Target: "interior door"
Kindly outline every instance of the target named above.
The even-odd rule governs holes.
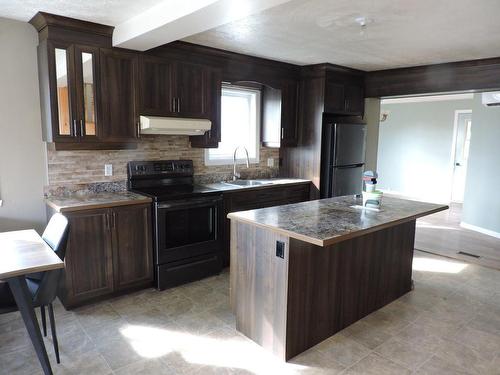
[[[457,113],[455,141],[454,165],[452,191],[452,202],[463,202],[466,178],[466,174],[469,152],[470,139],[471,135],[472,113]]]

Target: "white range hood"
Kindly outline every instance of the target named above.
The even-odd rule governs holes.
[[[166,117],[144,116],[140,116],[140,133],[145,134],[179,135],[202,135],[207,131],[211,129],[211,121],[203,119],[194,119],[176,118]]]

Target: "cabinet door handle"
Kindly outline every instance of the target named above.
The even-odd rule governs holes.
[[[85,133],[84,128],[84,123],[82,118],[80,121],[80,129],[81,133],[80,133],[82,137]]]
[[[348,110],[349,108],[349,102],[346,98],[344,101],[344,106],[345,110]]]
[[[140,138],[140,121],[137,121],[136,132],[137,138]]]
[[[177,98],[177,112],[180,113],[181,111],[180,102],[180,98]]]
[[[176,112],[176,98],[174,98],[176,97],[172,98],[172,112]]]
[[[74,137],[78,136],[77,133],[77,121],[75,118],[73,121],[73,136],[76,136]]]
[[[116,214],[114,211],[112,214],[112,228],[116,228]]]
[[[284,129],[282,126],[281,131],[281,139],[284,139]]]
[[[110,229],[109,220],[109,214],[106,214],[105,217],[105,229],[108,230]]]

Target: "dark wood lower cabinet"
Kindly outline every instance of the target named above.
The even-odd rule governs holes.
[[[65,305],[70,304],[74,301],[83,301],[111,293],[113,289],[113,274],[111,233],[109,229],[108,210],[88,210],[67,215],[70,223],[70,231],[65,260],[65,276],[61,285],[60,298]]]
[[[113,209],[113,245],[114,286],[115,290],[123,290],[138,285],[147,284],[151,282],[152,278],[152,252],[151,234],[151,209],[149,205],[138,205],[118,207]]]
[[[58,295],[65,307],[70,308],[126,291],[151,285],[153,280],[152,253],[151,205],[146,204],[70,212],[64,214],[68,217],[70,224],[70,232],[65,261],[65,272],[60,285]]]
[[[234,212],[276,206],[301,202],[309,200],[310,194],[310,183],[301,183],[299,184],[287,184],[276,186],[266,186],[251,190],[239,190],[228,192],[224,192],[224,214],[225,222],[223,230],[223,265],[228,267],[230,258],[230,220],[226,218],[229,213]]]

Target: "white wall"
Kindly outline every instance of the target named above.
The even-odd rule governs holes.
[[[481,94],[476,94],[473,102],[473,106],[470,148],[467,172],[464,203],[463,208],[462,222],[477,227],[500,234],[500,200],[497,195],[500,187],[500,107],[486,107],[481,104]]]
[[[386,121],[380,123],[379,134],[378,160],[379,184],[378,188],[406,196],[434,202],[449,202],[451,198],[452,166],[451,152],[453,140],[454,120],[455,110],[472,108],[472,99],[466,100],[454,100],[389,104],[382,102],[381,112],[388,111],[389,115]],[[472,129],[474,129],[474,113]]]
[[[26,23],[0,18],[0,44],[1,48],[0,67],[0,197],[3,201],[0,211],[0,231],[34,228],[41,230],[45,222],[45,208],[43,200],[43,189],[46,179],[46,164],[44,147],[41,134],[41,127],[36,48],[38,44],[37,34],[34,28]]]

